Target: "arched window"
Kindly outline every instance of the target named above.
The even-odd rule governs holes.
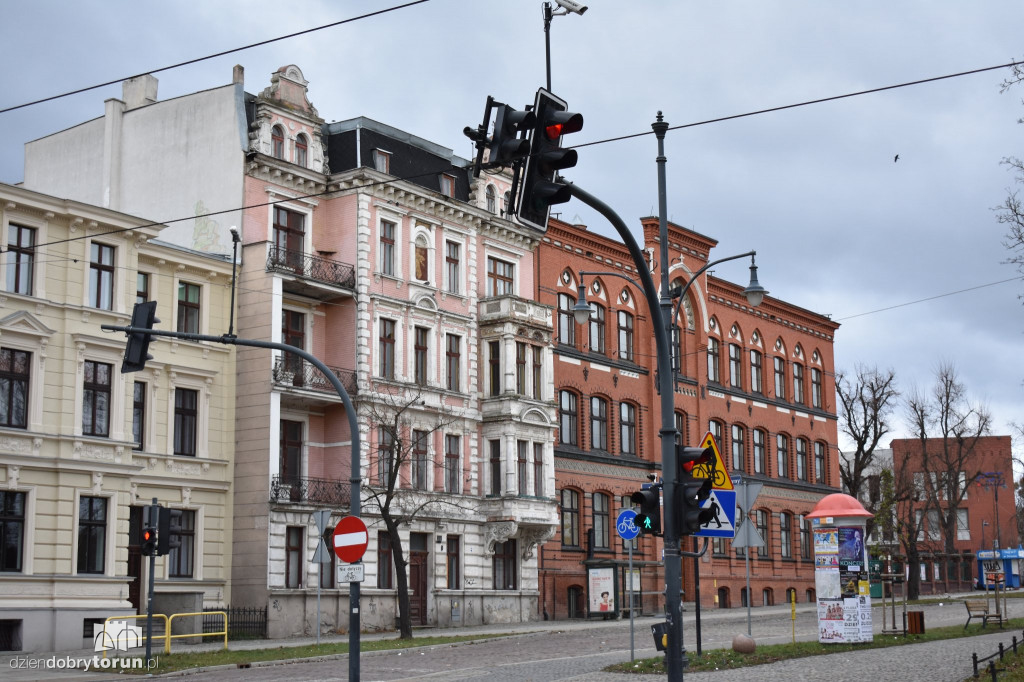
[[[283,130],[280,126],[276,125],[272,127],[271,136],[271,155],[275,158],[280,159],[284,159],[284,134]]]
[[[731,439],[732,469],[735,471],[746,471],[745,465],[744,430],[743,426],[735,424],[731,428]]]
[[[782,512],[779,517],[780,535],[780,543],[781,557],[784,559],[792,559],[792,515],[786,512]]]
[[[510,192],[506,191],[503,196],[503,215],[508,215],[510,208],[509,204],[511,195]]]
[[[762,368],[763,357],[761,352],[757,350],[750,350],[750,392],[763,393],[763,366]]]
[[[808,452],[807,441],[802,438],[797,438],[795,442],[796,450],[796,471],[798,480],[808,481]]]
[[[789,443],[787,435],[782,434],[777,434],[777,468],[776,475],[780,478],[789,478],[789,456],[788,447]]]
[[[687,424],[688,420],[685,412],[675,412],[674,415],[675,428],[677,432],[676,441],[676,445],[684,445],[688,443]]]
[[[729,344],[729,351],[730,385],[735,388],[742,389],[742,352],[741,347],[737,344]]]
[[[580,492],[569,488],[561,490],[561,505],[562,545],[570,547],[579,547],[580,523],[579,513],[580,509]]]
[[[295,163],[302,167],[308,167],[308,144],[306,136],[302,134],[296,135],[295,144]]]
[[[708,337],[707,357],[708,381],[712,383],[721,383],[720,362],[720,341],[716,338]]]
[[[636,456],[638,454],[637,447],[637,409],[635,405],[623,401],[620,405],[620,422],[619,426],[620,444],[620,452],[624,455]]]
[[[566,390],[562,390],[559,394],[559,433],[560,443],[574,446],[578,445],[578,407],[577,396],[573,392]]]
[[[632,314],[621,309],[618,313],[618,351],[620,359],[633,362],[634,358],[633,345],[634,319]]]
[[[763,558],[767,558],[771,556],[770,546],[769,523],[769,511],[762,509],[754,511],[754,520],[757,528],[764,542],[763,546],[758,548],[758,557]]]
[[[591,352],[605,354],[605,321],[606,315],[605,308],[598,304],[591,304],[592,313],[589,319],[589,348]]]
[[[814,443],[814,482],[821,484],[825,484],[825,467],[826,447],[823,442],[818,441]]]
[[[488,185],[485,190],[486,206],[486,210],[492,213],[496,213],[496,192],[493,185]]]
[[[754,473],[761,474],[766,474],[766,432],[760,429],[753,430],[752,445]]]
[[[558,306],[558,342],[564,345],[575,346],[575,329],[576,325],[572,309],[576,303],[576,299],[571,295],[564,293],[559,293],[557,298]]]
[[[595,396],[590,399],[591,407],[591,448],[595,450],[607,451],[609,442],[608,423],[608,402],[603,398]]]
[[[610,549],[610,504],[608,495],[601,493],[594,493],[592,499],[592,520],[594,532],[594,545],[595,549]]]

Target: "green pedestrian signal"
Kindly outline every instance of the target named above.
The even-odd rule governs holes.
[[[640,507],[634,522],[640,529],[641,533],[651,535],[661,535],[662,531],[661,522],[661,484],[656,484],[631,494],[630,498],[632,503]]]

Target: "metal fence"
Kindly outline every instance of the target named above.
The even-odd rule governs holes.
[[[227,612],[228,618],[228,638],[233,639],[259,639],[267,637],[267,626],[268,612],[267,607],[220,607],[216,610]],[[214,633],[220,631],[223,626],[222,616],[217,613],[203,616],[203,633]]]

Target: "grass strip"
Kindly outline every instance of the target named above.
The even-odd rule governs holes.
[[[237,650],[220,650],[204,652],[184,652],[158,656],[157,667],[142,672],[149,674],[159,674],[189,669],[228,665],[246,667],[252,663],[296,659],[309,659],[314,660],[348,653],[349,647],[347,641],[315,645]],[[364,640],[360,642],[360,652],[388,650],[398,650],[422,647],[442,646],[479,640],[511,636],[516,633],[503,633],[445,637],[419,637],[404,640],[396,639]]]
[[[758,645],[753,654],[741,654],[727,648],[704,650],[700,656],[687,651],[689,662],[686,672],[706,672],[720,670],[731,670],[803,657],[899,646],[925,642],[946,640],[992,633],[992,627],[983,629],[980,623],[970,625],[966,630],[961,626],[949,626],[932,628],[922,635],[875,635],[872,642],[849,644],[822,644],[816,641],[809,641],[784,644]],[[603,669],[608,672],[635,674],[666,674],[664,656],[611,665]],[[1004,625],[1008,645],[1013,635],[1024,629],[1024,618],[1011,619]]]

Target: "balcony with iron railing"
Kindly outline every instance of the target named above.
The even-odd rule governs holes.
[[[355,270],[353,265],[306,253],[277,246],[270,245],[266,270],[284,275],[284,291],[323,300],[346,295],[354,295],[355,285]]]
[[[292,355],[284,355],[275,358],[272,370],[272,381],[274,386],[284,390],[293,400],[317,403],[339,403],[341,399],[332,383],[317,367],[303,359]],[[350,397],[356,396],[357,391],[356,371],[327,366],[341,382]]]
[[[280,504],[327,505],[334,507],[349,507],[351,498],[351,483],[347,481],[316,478],[301,478],[286,476],[276,475],[272,478],[270,494],[270,502]]]

